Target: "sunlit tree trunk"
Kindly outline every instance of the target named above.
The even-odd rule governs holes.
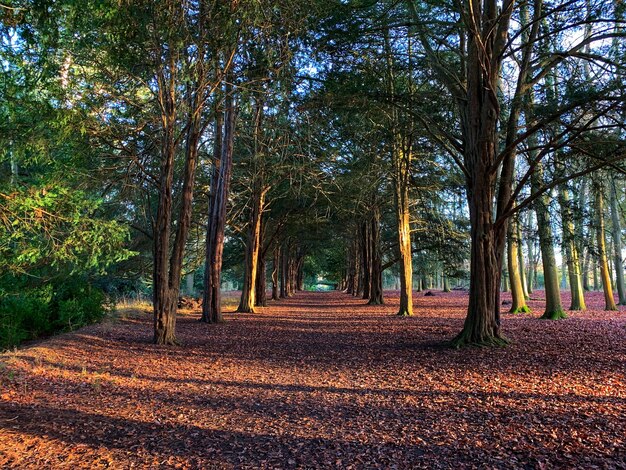
[[[529,236],[527,240],[528,264],[527,286],[527,290],[529,295],[533,293],[533,289],[536,276],[535,245],[533,237]],[[528,211],[527,222],[527,228],[529,232],[533,229],[533,222],[532,211]]]
[[[530,310],[526,303],[523,290],[522,281],[520,273],[521,271],[519,264],[519,240],[517,237],[518,230],[517,225],[517,217],[513,217],[509,222],[507,237],[508,247],[507,259],[508,261],[508,269],[511,285],[512,303],[510,313],[528,313]]]
[[[257,274],[259,259],[259,254],[261,247],[261,230],[262,216],[264,208],[267,189],[263,187],[260,182],[256,182],[252,197],[250,217],[245,254],[244,272],[242,292],[237,312],[242,313],[254,313]]]
[[[223,258],[224,232],[232,167],[233,149],[236,113],[232,87],[227,80],[224,107],[224,118],[217,112],[214,155],[214,168],[211,181],[211,195],[207,228],[203,307],[201,321],[208,323],[217,323],[223,321],[221,306],[221,274]]]
[[[578,248],[575,239],[573,218],[571,205],[572,201],[569,195],[569,189],[563,185],[559,189],[559,203],[561,211],[562,227],[563,237],[562,241],[563,253],[566,261],[569,279],[571,295],[571,299],[570,310],[584,310],[586,309]]]
[[[174,84],[170,83],[170,89],[166,88],[165,79],[161,79],[160,98],[163,110],[162,120],[163,134],[163,141],[161,149],[161,155],[159,185],[159,197],[157,211],[154,226],[153,295],[154,325],[154,344],[177,344],[175,333],[177,300],[169,284],[169,255],[172,215],[172,190],[176,149],[175,136],[176,110],[175,105]]]
[[[528,286],[526,276],[526,270],[524,260],[524,256],[522,248],[523,246],[523,240],[522,236],[521,225],[518,214],[515,225],[516,227],[516,233],[518,244],[518,263],[523,294],[525,300],[528,300],[529,298]]]
[[[617,310],[613,295],[611,279],[606,250],[604,213],[604,206],[603,189],[597,181],[594,185],[594,209],[596,217],[596,237],[598,253],[598,258],[605,300],[605,310]]]
[[[611,178],[610,198],[612,227],[613,249],[613,253],[616,277],[616,284],[620,305],[626,305],[626,288],[624,284],[624,271],[622,261],[621,219],[618,204],[617,191],[615,178]]]
[[[398,109],[392,104],[390,115],[391,156],[393,171],[392,176],[394,191],[394,200],[398,239],[400,286],[400,303],[397,315],[402,316],[413,316],[412,253],[410,231],[410,209],[409,190],[410,170],[412,155],[411,140],[401,135],[399,115]],[[387,28],[384,33],[385,51],[387,66],[387,88],[390,99],[395,100],[395,76],[389,32]]]

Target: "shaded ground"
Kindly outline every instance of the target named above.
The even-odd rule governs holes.
[[[194,314],[180,317],[178,331],[185,347],[156,347],[150,344],[150,315],[140,313],[115,322],[90,327],[0,356],[0,468],[128,468],[133,467],[236,468],[626,468],[626,312],[591,311],[560,322],[541,321],[531,316],[504,316],[504,331],[515,342],[506,349],[447,350],[440,345],[461,329],[467,296],[464,292],[438,293],[433,298],[416,294],[416,318],[405,319],[392,316],[398,299],[390,298],[390,305],[375,307],[341,293],[304,293],[273,305],[257,315],[227,315],[227,323],[215,326],[201,325]],[[598,309],[602,294],[593,293],[588,303]]]

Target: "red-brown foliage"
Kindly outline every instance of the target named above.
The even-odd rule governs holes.
[[[256,315],[227,315],[224,325],[199,324],[197,315],[185,315],[180,319],[178,335],[184,347],[158,347],[152,346],[149,315],[93,326],[0,357],[0,467],[29,468],[169,467],[192,468],[323,468],[462,468],[481,467],[510,468],[626,468],[626,314],[594,310],[559,322],[541,321],[532,316],[503,315],[504,333],[514,342],[508,348],[451,350],[441,345],[461,329],[467,297],[464,292],[438,293],[432,298],[416,294],[416,318],[394,318],[395,304],[372,306],[341,293],[302,294],[274,304]],[[591,295],[588,303],[597,310],[602,304],[601,293]],[[530,302],[539,316],[542,302]]]

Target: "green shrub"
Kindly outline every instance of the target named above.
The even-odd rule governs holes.
[[[55,284],[48,284],[42,287],[28,289],[23,287],[16,292],[8,292],[9,288],[5,285],[0,298],[0,349],[5,349],[16,345],[25,340],[32,339],[52,334],[59,331],[71,331],[84,325],[100,321],[106,313],[106,299],[102,291],[90,285],[84,278],[70,278],[61,283]]]

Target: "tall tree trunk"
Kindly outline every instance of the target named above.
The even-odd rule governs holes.
[[[295,283],[295,291],[304,291],[304,269],[305,255],[303,251],[299,251],[297,260],[296,264]]]
[[[599,183],[594,184],[595,202],[594,207],[597,222],[596,227],[596,234],[599,262],[605,301],[605,310],[617,310],[613,295],[611,279],[607,257],[605,235],[604,210],[604,206],[603,189]]]
[[[396,107],[392,105],[391,112],[390,132],[391,142],[391,155],[393,171],[394,201],[396,212],[396,219],[398,238],[398,245],[400,264],[400,303],[397,315],[402,316],[413,316],[412,253],[410,231],[410,210],[409,191],[410,171],[412,155],[411,139],[401,134],[399,114]],[[395,78],[389,30],[387,28],[384,33],[384,39],[387,68],[387,84],[388,93],[392,100],[395,98]]]
[[[242,292],[239,305],[237,309],[237,313],[254,313],[257,274],[259,255],[261,244],[261,233],[262,215],[264,207],[265,196],[267,189],[257,182],[253,191],[251,212],[249,221],[245,256],[244,272]]]
[[[223,321],[221,306],[221,274],[223,258],[224,233],[229,190],[231,176],[236,113],[232,85],[227,80],[224,117],[218,111],[216,121],[216,141],[214,151],[215,159],[211,185],[211,197],[209,207],[209,219],[207,227],[205,270],[204,283],[202,321],[208,323],[217,323]]]
[[[561,212],[563,237],[562,241],[563,253],[566,261],[570,285],[571,299],[570,310],[586,310],[584,295],[582,278],[578,248],[575,239],[574,227],[571,203],[572,203],[569,193],[569,189],[562,185],[559,189],[559,201]]]
[[[521,228],[520,217],[518,213],[516,221],[516,233],[518,244],[518,263],[520,274],[520,279],[522,284],[522,288],[524,299],[527,300],[529,299],[528,285],[526,276],[526,272],[524,260],[523,249],[523,241]]]
[[[384,304],[382,278],[382,260],[380,242],[380,211],[377,205],[374,209],[370,222],[370,238],[369,236],[370,248],[369,250],[371,258],[370,295],[368,304],[373,305],[379,305]]]
[[[626,287],[624,284],[624,271],[622,261],[622,251],[621,228],[620,214],[618,205],[617,190],[615,180],[615,178],[612,178],[610,183],[611,185],[610,198],[612,227],[613,249],[614,262],[616,277],[616,284],[620,305],[626,305]]]
[[[172,291],[169,281],[169,256],[172,216],[172,195],[176,146],[175,130],[176,120],[176,106],[174,78],[170,78],[169,83],[162,74],[159,78],[160,90],[159,97],[162,108],[163,140],[161,151],[159,186],[159,197],[154,229],[153,278],[154,344],[177,344],[175,333],[177,299]]]
[[[453,346],[459,347],[469,345],[503,345],[507,342],[502,336],[500,330],[500,278],[502,270],[502,257],[504,245],[498,246],[498,235],[493,225],[492,214],[493,195],[492,191],[493,185],[491,181],[486,181],[482,178],[476,178],[473,183],[468,189],[471,227],[470,284],[468,312],[462,332],[452,341]],[[505,239],[502,233],[501,240]]]
[[[501,288],[502,292],[509,292],[510,288],[509,277],[509,273],[508,269],[504,268],[501,277]],[[508,261],[507,264],[508,266]]]
[[[280,253],[280,246],[277,242],[273,252],[272,275],[271,273],[272,283],[272,300],[279,300],[279,275]]]
[[[448,293],[446,292],[450,292],[448,277],[444,274],[443,277],[442,282],[443,288],[443,292]]]
[[[536,275],[536,271],[535,252],[534,253],[535,244],[532,236],[529,236],[527,240],[528,264],[527,286],[527,290],[529,295],[533,293],[533,289]],[[533,222],[532,211],[528,211],[527,226],[529,233],[533,227]]]
[[[363,270],[363,299],[369,299],[371,292],[372,259],[371,250],[372,246],[371,239],[371,225],[368,220],[364,220],[361,226],[361,251]]]
[[[287,243],[285,242],[282,247],[280,251],[280,298],[288,298],[288,253],[289,248]]]
[[[294,245],[293,247],[293,243],[289,248],[287,260],[287,295],[290,297],[294,295],[295,291],[296,277]]]
[[[585,253],[583,265],[583,289],[586,291],[590,291],[591,287],[589,283],[590,273],[591,254],[589,248],[587,248]],[[593,236],[590,240],[590,243],[593,244]]]
[[[258,262],[257,277],[255,285],[256,290],[255,297],[255,306],[266,307],[267,305],[267,297],[266,274],[266,261],[264,257],[260,255]]]
[[[398,241],[400,264],[400,302],[399,309],[397,313],[400,316],[413,316],[413,286],[412,279],[413,275],[412,262],[412,254],[410,232],[410,220],[408,184],[410,157],[403,155],[395,155],[396,175],[394,179],[395,192],[396,217],[398,228]],[[402,151],[398,148],[394,153]]]
[[[558,275],[558,269],[555,256],[553,231],[550,224],[549,201],[547,194],[536,199],[534,206],[536,214],[544,276],[544,285],[546,301],[546,308],[544,313],[541,318],[554,320],[567,317],[562,307]],[[533,191],[537,192],[543,183],[543,172],[540,164],[538,164],[532,180]]]
[[[530,312],[530,308],[526,304],[523,290],[520,267],[518,263],[519,257],[518,253],[520,242],[517,236],[518,230],[517,215],[509,221],[507,237],[508,247],[507,257],[508,263],[508,269],[511,285],[512,303],[510,313],[526,313]]]
[[[356,285],[355,289],[353,293],[356,296],[362,296],[364,286],[363,285],[364,280],[362,258],[361,252],[362,252],[360,232],[359,227],[357,227],[355,238],[355,268],[356,266],[355,275],[355,279]]]

